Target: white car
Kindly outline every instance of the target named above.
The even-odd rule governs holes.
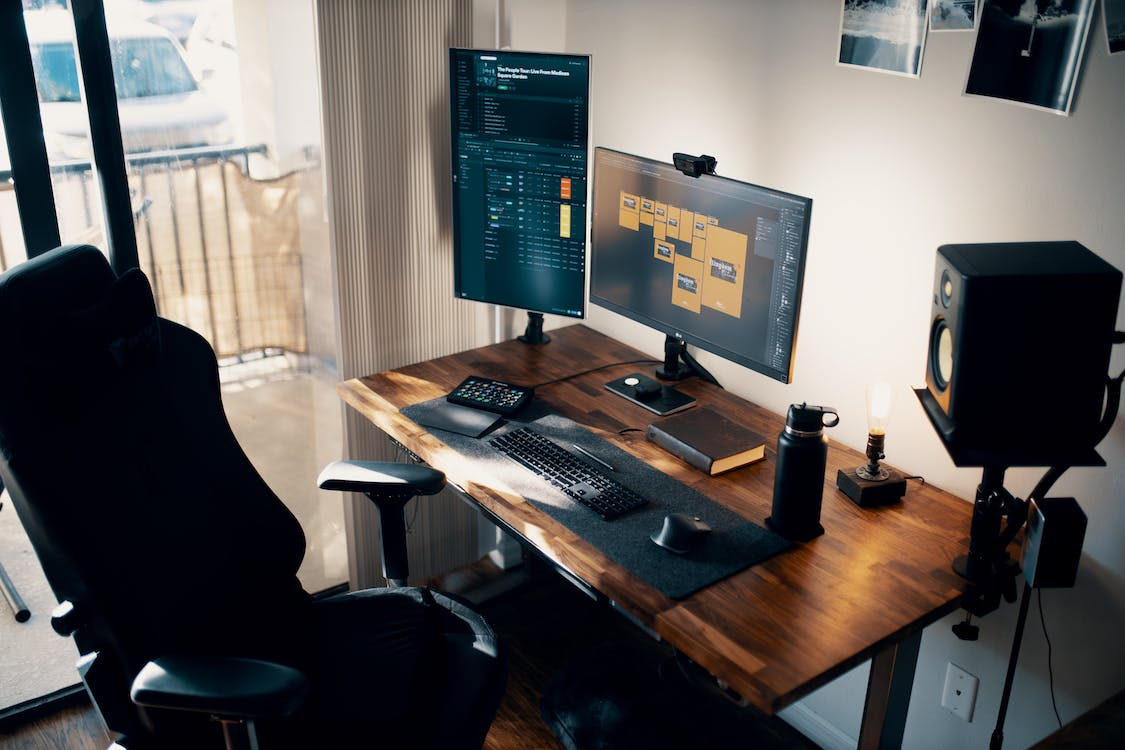
[[[168,30],[181,44],[185,44],[201,9],[206,4],[195,0],[139,0],[136,6],[140,17],[144,20],[158,25]]]
[[[233,131],[227,111],[201,89],[186,62],[181,45],[162,27],[132,19],[109,16],[107,22],[124,149],[128,153],[224,144],[232,142]],[[90,159],[87,116],[81,100],[72,21],[66,10],[52,9],[26,12],[25,16],[36,78],[48,155],[53,159]]]

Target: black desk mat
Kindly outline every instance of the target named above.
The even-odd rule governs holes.
[[[500,477],[504,484],[609,557],[670,598],[679,599],[789,548],[791,542],[760,525],[748,520],[594,434],[568,418],[552,413],[537,399],[522,410],[517,418],[509,418],[480,439],[434,428],[425,428],[450,447],[487,465],[490,476]],[[576,443],[614,466],[612,478],[649,500],[647,506],[608,522],[528,470],[492,448],[486,440],[525,425],[571,450]],[[664,516],[677,511],[702,518],[713,530],[698,547],[683,556],[670,553],[652,542],[649,535],[661,528]],[[414,421],[425,420],[427,411],[441,408],[442,398],[404,408],[401,413]]]

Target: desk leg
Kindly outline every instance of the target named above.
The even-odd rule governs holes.
[[[886,647],[872,657],[869,680],[858,745],[859,750],[869,750],[901,747],[919,651],[922,631],[918,630],[899,643]]]

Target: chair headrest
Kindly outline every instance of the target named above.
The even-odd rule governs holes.
[[[139,269],[131,269],[117,279],[100,250],[85,244],[59,247],[34,258],[0,275],[0,355],[9,365],[9,374],[0,374],[5,400],[17,394],[45,397],[40,406],[70,408],[94,389],[105,387],[128,368],[153,362],[159,351],[160,341],[155,306],[148,280]]]

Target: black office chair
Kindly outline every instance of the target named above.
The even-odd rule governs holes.
[[[67,246],[50,251],[0,276],[0,473],[60,604],[53,622],[59,632],[73,636],[81,654],[79,671],[108,728],[128,747],[205,748],[260,740],[262,748],[481,747],[504,689],[507,668],[495,634],[478,614],[456,598],[423,588],[363,590],[314,601],[295,578],[305,541],[297,521],[260,478],[237,443],[222,409],[215,354],[194,331],[156,316],[147,279],[136,269],[116,278],[102,254],[91,246]],[[401,529],[401,497],[440,490],[445,477],[426,466],[352,463],[335,464],[320,478],[323,486],[357,490],[391,501],[385,511],[399,516],[383,530]]]

